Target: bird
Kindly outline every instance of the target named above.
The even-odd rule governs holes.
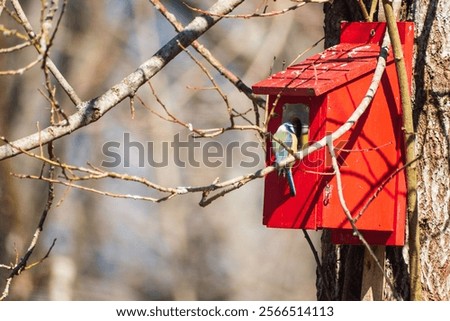
[[[289,157],[290,153],[283,145],[278,142],[281,142],[289,149],[294,153],[297,152],[297,147],[298,141],[294,125],[290,122],[285,122],[279,126],[276,132],[273,137],[276,139],[272,139],[272,145],[273,151],[275,155],[275,163],[278,165]],[[282,174],[287,179],[289,186],[290,190],[290,194],[292,197],[296,195],[296,190],[292,174],[292,162],[279,170],[278,175]]]

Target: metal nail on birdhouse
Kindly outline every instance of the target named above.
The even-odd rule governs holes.
[[[268,95],[268,108],[271,113],[268,125],[269,132],[285,139],[286,147],[299,150],[313,144],[345,123],[364,97],[372,79],[386,27],[386,23],[354,23],[342,22],[339,44],[269,77],[253,86],[254,93]],[[406,183],[404,173],[404,151],[402,127],[402,111],[395,63],[391,51],[387,59],[387,65],[379,87],[369,107],[349,131],[334,142],[335,152],[342,179],[342,191],[348,208],[359,230],[370,245],[403,245],[405,236]],[[338,194],[338,186],[331,162],[330,153],[326,147],[313,152],[292,166],[293,188],[289,183],[289,169],[284,169],[285,175],[279,175],[275,171],[265,177],[265,188],[263,222],[267,227],[305,229],[330,229],[333,243],[344,244],[359,244],[359,240],[353,233],[352,228],[342,208]],[[413,22],[399,22],[398,26],[408,74],[412,76]],[[276,140],[270,137],[267,142],[266,165],[273,165],[277,160],[273,152]],[[281,124],[293,124],[294,136]]]

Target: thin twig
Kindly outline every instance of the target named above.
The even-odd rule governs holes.
[[[24,42],[14,46],[7,48],[0,48],[0,54],[12,53],[16,51],[18,51],[27,47],[31,45],[31,42],[28,40]]]
[[[185,52],[197,65],[207,77],[212,84],[213,86],[213,90],[217,91],[220,96],[224,102],[226,106],[230,122],[230,126],[232,127],[235,125],[233,112],[227,96],[226,95],[221,89],[211,74],[203,64],[197,59],[193,56],[187,48],[182,47]]]
[[[312,45],[310,47],[306,49],[297,56],[289,65],[290,66],[291,66],[299,59],[308,52],[314,48],[321,42],[326,38],[324,37],[323,37],[317,41]]]
[[[265,135],[266,134],[259,126],[253,125],[236,125],[232,126],[219,128],[197,129],[195,130],[201,134],[198,136],[194,136],[194,138],[201,137],[208,138],[212,138],[220,135],[228,131],[254,131],[260,134],[260,137]]]
[[[136,97],[143,107],[147,109],[152,113],[163,120],[171,122],[177,124],[186,128],[191,132],[195,133],[194,138],[212,138],[220,135],[228,131],[233,131],[240,130],[238,131],[249,130],[258,132],[262,137],[264,134],[260,127],[255,125],[235,125],[227,127],[217,128],[200,129],[196,128],[190,123],[182,121],[169,111],[167,107],[161,99],[157,94],[154,88],[150,82],[148,83],[152,92],[152,94],[158,103],[163,109],[167,116],[162,115],[146,104],[140,96],[136,95]],[[239,113],[234,114],[235,117],[239,116]],[[245,119],[249,122],[251,120]],[[234,109],[231,111],[235,112]]]
[[[281,10],[261,13],[257,12],[247,14],[229,15],[231,14],[224,15],[220,15],[196,8],[193,7],[185,3],[188,8],[196,12],[213,16],[219,16],[223,18],[242,19],[256,18],[260,18],[276,16],[285,14],[289,12],[297,9],[309,3],[314,3],[321,4],[326,3],[332,0],[303,0],[301,1],[295,1],[300,3]]]
[[[0,0],[0,17],[2,13],[6,3],[6,0]]]
[[[21,68],[16,69],[12,70],[0,71],[0,76],[20,75],[21,75],[35,66],[44,59],[42,58],[44,57],[40,56],[35,60],[33,61],[27,65]]]
[[[355,222],[360,218],[367,209],[368,207],[374,200],[384,188],[390,180],[391,180],[400,172],[404,170],[413,163],[414,163],[422,157],[417,157],[417,158],[401,167],[396,169],[380,184],[372,195],[366,202],[363,206],[358,214],[355,218]]]
[[[368,21],[374,21],[374,16],[377,6],[379,0],[372,0],[370,9],[369,14],[370,20]]]
[[[407,210],[409,238],[408,242],[409,246],[410,284],[411,300],[422,300],[421,270],[420,253],[420,230],[418,218],[417,197],[417,179],[416,164],[412,161],[416,158],[415,143],[415,137],[410,89],[408,78],[408,74],[406,70],[406,66],[394,11],[391,1],[383,0],[383,6],[387,23],[387,27],[392,43],[401,97],[405,146],[406,154],[406,163],[411,163],[411,166],[406,167],[407,193]]]
[[[69,124],[61,123],[45,128],[39,133],[35,133],[17,140],[12,143],[16,146],[21,148],[14,148],[8,144],[0,146],[0,160],[12,157],[22,153],[22,150],[30,150],[39,146],[38,139],[40,135],[43,144],[47,144],[52,141],[56,140],[96,121],[106,114],[110,110],[116,106],[122,101],[130,96],[135,94],[139,88],[155,75],[167,64],[183,50],[179,47],[179,43],[186,47],[212,27],[216,23],[220,20],[220,17],[202,16],[197,16],[185,29],[167,43],[157,52],[134,71],[108,90],[102,95],[94,99],[77,105],[78,112],[68,116]],[[219,0],[211,7],[210,12],[221,14],[225,15],[241,4],[245,0]]]
[[[40,43],[37,38],[37,36],[32,27],[27,17],[18,0],[11,0],[13,7],[16,12],[22,26],[23,26],[36,49],[42,56],[45,52],[45,48],[41,48]],[[47,65],[50,70],[60,84],[63,89],[75,105],[79,105],[83,102],[78,96],[75,91],[58,69],[51,59],[47,59]]]
[[[130,97],[130,111],[131,119],[135,119],[135,97],[136,96],[132,95]]]
[[[34,175],[30,175],[18,174],[12,173],[13,176],[20,179],[28,179],[39,180],[47,182],[51,184],[57,184],[77,189],[96,194],[113,198],[119,198],[137,200],[147,201],[157,203],[166,200],[171,197],[176,194],[172,194],[159,198],[149,197],[140,195],[115,193],[106,191],[99,190],[94,188],[84,186],[73,183],[71,180],[67,181],[59,179],[54,179],[46,177]],[[94,179],[94,177],[89,177],[89,179]]]
[[[172,113],[170,112],[165,104],[156,92],[156,91],[150,81],[148,83],[153,96],[155,98],[157,102],[163,109],[167,116],[167,117],[164,116],[157,112],[152,108],[146,104],[140,96],[136,95],[137,98],[141,105],[155,115],[164,120],[170,122],[181,125],[182,126],[199,135],[200,136],[202,136],[202,133],[195,128],[193,126],[191,123],[184,122],[178,118]]]
[[[343,188],[341,175],[338,163],[336,157],[333,144],[331,141],[328,141],[327,145],[331,156],[331,160],[333,169],[335,174],[339,201],[342,208],[346,217],[352,228],[354,235],[358,237],[358,238],[370,255],[377,266],[383,274],[389,285],[395,297],[399,298],[397,292],[393,283],[388,277],[386,272],[376,256],[373,250],[356,226],[355,220],[352,216],[350,211],[346,203],[345,198],[343,194]]]
[[[272,171],[274,168],[270,167],[255,173],[240,176],[220,183],[216,183],[200,186],[165,187],[154,183],[142,177],[105,171],[91,165],[91,168],[75,166],[62,163],[58,160],[52,160],[47,158],[42,155],[38,155],[28,151],[21,151],[25,154],[39,160],[52,166],[61,168],[65,175],[65,179],[48,177],[40,175],[28,175],[11,173],[14,177],[25,179],[32,179],[45,181],[49,183],[58,184],[83,190],[106,196],[118,198],[125,198],[155,202],[160,202],[165,201],[175,196],[190,193],[221,190],[222,196],[244,185],[248,182],[258,177],[261,177]],[[138,195],[121,194],[102,191],[72,183],[78,181],[95,180],[104,179],[107,178],[116,179],[138,183],[150,188],[170,195],[159,198],[155,198]],[[202,206],[210,204],[218,196],[214,196],[212,200],[206,200]],[[76,171],[86,173],[86,176],[78,176],[74,174]],[[11,144],[9,141],[4,142]]]
[[[367,9],[363,1],[364,0],[356,0],[358,3],[361,10],[363,16],[366,22],[371,22],[371,19],[368,12],[367,13]]]
[[[12,282],[13,278],[21,274],[25,270],[30,269],[43,262],[49,255],[55,244],[56,240],[53,241],[52,244],[45,255],[40,259],[38,261],[31,264],[27,264],[30,258],[34,252],[45,223],[52,206],[54,198],[54,184],[51,182],[49,182],[48,187],[47,197],[47,201],[43,211],[32,239],[29,245],[27,250],[20,260],[16,259],[16,263],[9,268],[11,271],[7,279],[6,284],[1,297],[0,296],[0,301],[5,299],[9,294],[9,289]],[[53,150],[53,144],[48,144],[48,151],[50,159],[54,159]],[[54,177],[54,173],[55,167],[51,165],[48,170],[49,177]]]
[[[198,40],[191,42],[191,46],[209,62],[218,72],[232,83],[237,89],[245,94],[252,101],[254,105],[255,121],[256,125],[259,125],[260,117],[258,108],[264,108],[265,104],[265,100],[262,98],[253,94],[251,88],[248,86],[238,77],[228,69],[203,45],[198,41]],[[173,14],[169,12],[165,6],[158,0],[149,0],[159,11],[174,27],[179,33],[184,29],[183,25],[179,22]]]
[[[51,105],[51,115],[50,122],[53,126],[57,123],[55,120],[55,113],[58,117],[58,122],[61,121],[60,116],[69,124],[69,120],[66,114],[57,100],[56,95],[56,87],[52,85],[49,73],[50,69],[47,61],[49,58],[49,51],[53,43],[55,37],[58,30],[64,14],[67,0],[64,0],[60,14],[55,27],[52,33],[50,33],[52,26],[52,22],[58,8],[58,1],[52,0],[48,13],[44,16],[45,9],[42,10],[42,18],[43,20],[41,30],[41,43],[40,41],[41,50],[45,48],[43,56],[44,56],[43,68],[45,77],[45,86],[48,93],[48,97],[46,97],[49,101]]]
[[[316,263],[320,276],[322,280],[325,280],[325,273],[324,273],[322,264],[321,264],[318,252],[315,247],[307,231],[308,230],[302,229],[303,234],[310,248]],[[327,300],[331,300],[331,296],[328,290],[330,289],[326,288],[325,292],[326,298]]]
[[[388,146],[392,144],[392,142],[388,142],[384,144],[379,146],[367,148],[359,149],[347,149],[335,146],[335,150],[338,150],[342,152],[359,152],[363,153],[367,152],[376,151],[383,148]]]

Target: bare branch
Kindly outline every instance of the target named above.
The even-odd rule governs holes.
[[[347,206],[343,192],[342,182],[341,175],[338,163],[336,157],[333,144],[330,140],[327,144],[331,157],[332,166],[335,174],[339,201],[344,213],[352,228],[354,235],[358,237],[358,238],[370,255],[377,266],[384,275],[395,297],[398,297],[396,290],[394,285],[381,264],[384,264],[384,262],[380,262],[374,252],[371,246],[370,246],[356,226],[355,220],[352,216],[350,211]]]
[[[150,81],[148,83],[151,90],[152,94],[158,103],[163,109],[167,116],[167,117],[164,116],[155,111],[154,109],[149,106],[138,96],[136,96],[141,104],[143,106],[151,112],[157,116],[162,119],[173,123],[178,124],[201,136],[202,136],[202,133],[196,129],[195,129],[191,123],[187,123],[182,121],[170,112],[164,103],[161,99],[157,94],[155,90]]]
[[[43,41],[38,41],[38,37],[34,31],[29,21],[18,0],[11,0],[13,7],[16,12],[21,24],[24,28],[28,34],[29,38],[34,45],[37,51],[42,55],[48,50],[46,44],[44,48],[41,47],[45,42],[45,36]],[[72,87],[65,78],[60,72],[54,63],[50,59],[46,59],[46,64],[61,86],[70,98],[74,104],[79,105],[83,102],[77,95]],[[45,29],[48,30],[48,28]]]
[[[369,15],[370,20],[368,21],[372,21],[374,20],[374,16],[378,2],[378,0],[372,0],[370,8]]]
[[[185,48],[184,49],[185,51],[190,57],[205,74],[206,75],[213,86],[211,89],[217,91],[221,97],[225,104],[227,108],[227,112],[229,117],[230,123],[230,127],[235,127],[235,123],[234,118],[237,117],[242,117],[248,122],[252,125],[251,121],[246,118],[242,116],[242,114],[236,112],[234,108],[231,106],[227,96],[222,90],[206,67],[197,59],[190,53],[190,51]]]
[[[26,41],[22,43],[8,48],[0,48],[0,54],[11,53],[17,51],[18,51],[31,45],[31,43],[30,41]],[[1,28],[0,26],[0,30],[1,32]]]
[[[417,194],[417,176],[416,165],[414,161],[416,159],[415,140],[415,136],[413,120],[413,109],[410,94],[410,88],[406,66],[396,20],[396,14],[394,10],[392,1],[382,0],[384,11],[386,16],[387,28],[392,44],[398,78],[402,106],[403,110],[402,114],[406,162],[411,164],[406,167],[407,203],[408,228],[409,232],[408,240],[409,248],[410,280],[411,300],[422,300],[421,266],[420,257],[420,229],[418,217]],[[401,1],[398,1],[399,6]]]
[[[392,142],[390,141],[382,145],[368,148],[358,149],[347,149],[340,147],[335,147],[335,150],[338,150],[344,152],[363,152],[361,153],[367,152],[376,151],[383,148],[388,146],[392,144]]]
[[[38,155],[28,151],[22,150],[23,153],[29,156],[48,164],[52,167],[58,167],[62,169],[64,174],[64,179],[52,177],[44,177],[42,174],[38,175],[31,175],[11,174],[17,178],[41,180],[53,184],[58,184],[110,197],[149,201],[158,203],[170,199],[175,196],[184,194],[201,192],[203,193],[217,190],[221,190],[219,194],[222,196],[242,186],[248,182],[258,177],[262,177],[274,169],[270,167],[252,174],[249,174],[231,179],[227,181],[220,183],[215,182],[211,184],[202,186],[185,186],[172,188],[159,185],[152,182],[142,177],[105,171],[93,166],[90,168],[81,167],[70,165]],[[98,180],[106,178],[116,179],[138,183],[144,185],[149,188],[163,193],[167,193],[170,195],[159,198],[155,198],[139,195],[121,194],[102,191],[92,188],[74,184],[77,181]],[[209,199],[205,199],[201,205],[206,206],[219,197],[217,194]],[[84,176],[80,176],[73,174],[78,171],[87,174]]]
[[[39,180],[47,182],[51,184],[57,184],[81,190],[92,193],[110,197],[115,198],[120,198],[137,200],[148,201],[156,203],[163,201],[168,199],[168,197],[156,198],[139,195],[115,193],[101,190],[76,184],[71,180],[66,181],[66,180],[57,179],[40,176],[34,175],[13,174],[12,175],[17,178],[24,179],[28,179]],[[85,178],[91,180],[98,177],[91,177]],[[83,179],[78,179],[78,181]],[[175,195],[174,193],[170,195]]]
[[[0,0],[0,17],[2,13],[6,3],[6,0]]]
[[[322,38],[315,42],[313,45],[306,49],[297,56],[289,65],[290,66],[291,66],[299,59],[305,54],[314,48],[321,42],[326,39],[324,38],[326,37],[322,37]]]
[[[18,75],[22,75],[22,74],[38,64],[38,63],[44,59],[42,58],[44,57],[40,56],[38,58],[27,65],[21,68],[12,70],[0,71],[0,76]]]
[[[370,16],[364,3],[363,0],[357,0],[357,1],[359,5],[363,16],[366,22],[370,22],[372,21]]]
[[[14,277],[19,275],[25,270],[30,269],[39,264],[43,262],[49,255],[51,251],[55,244],[56,240],[55,239],[47,252],[44,257],[37,261],[31,264],[27,264],[32,254],[33,254],[44,226],[46,220],[53,203],[54,197],[54,186],[51,182],[48,184],[47,201],[34,234],[32,239],[25,254],[20,259],[16,259],[16,263],[8,268],[11,271],[8,278],[7,278],[5,287],[1,297],[0,296],[0,301],[5,299],[9,294],[9,289],[11,284]],[[53,151],[53,145],[49,143],[48,147],[48,151],[50,158],[54,158]],[[55,166],[50,166],[48,170],[48,175],[53,178]]]
[[[198,41],[196,40],[191,43],[191,46],[207,60],[218,72],[232,83],[236,88],[242,92],[250,99],[251,99],[255,107],[254,109],[255,115],[255,121],[256,125],[259,125],[259,119],[260,119],[258,107],[265,107],[265,101],[260,97],[253,94],[251,88],[246,85],[243,81],[228,69],[224,67],[222,63],[213,56],[211,52]],[[170,13],[164,5],[158,0],[149,0],[155,7],[174,27],[180,33],[183,29],[183,25],[178,21],[174,15]]]
[[[369,198],[361,209],[357,216],[355,218],[355,222],[362,216],[368,207],[374,200],[384,188],[390,180],[391,180],[400,172],[404,170],[413,163],[414,163],[422,157],[420,156],[416,158],[411,162],[407,163],[403,166],[394,170],[377,188],[370,198]]]
[[[247,130],[254,131],[258,132],[261,136],[265,135],[265,133],[259,126],[253,125],[236,125],[232,126],[219,128],[200,129],[196,129],[196,131],[200,133],[199,137],[212,138],[220,135],[227,131],[240,131]],[[193,137],[197,137],[199,136],[195,136]]]
[[[102,95],[89,101],[77,105],[78,112],[68,116],[69,124],[64,121],[52,126],[50,126],[37,133],[24,137],[13,142],[14,148],[10,145],[4,145],[0,147],[0,160],[12,157],[21,153],[21,150],[30,150],[39,146],[39,137],[41,137],[42,144],[46,144],[71,133],[98,120],[106,113],[126,98],[132,95],[146,82],[156,74],[169,62],[183,50],[179,45],[186,47],[196,39],[212,27],[221,18],[202,15],[195,18],[187,27],[164,46],[148,60],[138,67],[138,69],[129,75]],[[219,0],[211,7],[210,12],[225,15],[243,2],[243,0]],[[52,68],[50,64],[48,68]]]
[[[321,278],[324,280],[326,277],[325,273],[324,273],[322,264],[320,260],[318,252],[315,247],[307,231],[308,230],[302,229],[303,234],[310,248],[314,258]],[[331,296],[329,292],[328,293],[329,289],[327,288],[325,292],[325,294],[328,300],[331,300]]]
[[[263,13],[256,12],[248,14],[230,15],[221,14],[214,13],[189,6],[189,5],[185,4],[188,8],[196,12],[213,16],[219,16],[225,18],[238,18],[242,19],[257,18],[269,17],[274,16],[281,15],[286,13],[297,9],[304,6],[305,4],[312,3],[316,3],[320,4],[330,2],[333,0],[300,0],[294,2],[300,2],[297,4],[279,11],[265,12],[265,9]]]

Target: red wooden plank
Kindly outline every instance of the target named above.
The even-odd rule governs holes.
[[[345,43],[349,45],[352,44],[370,43],[381,44],[386,28],[386,24],[378,22],[369,23],[365,22],[341,22],[341,33],[340,42]],[[411,39],[410,35],[412,34],[413,30],[413,24],[409,22],[398,22],[397,24],[400,37],[401,43],[404,44]]]
[[[375,67],[380,48],[377,44],[354,44],[343,43],[330,48],[319,54],[317,54],[298,64],[287,68],[287,70],[279,72],[264,80],[254,85],[253,89],[256,94],[277,94],[281,92],[287,95],[301,95],[316,96],[327,92],[332,89],[340,86],[354,79],[373,71]]]
[[[341,22],[341,34],[340,41],[343,43],[381,43],[385,32],[386,26],[384,23],[380,23],[376,22],[372,23]]]

